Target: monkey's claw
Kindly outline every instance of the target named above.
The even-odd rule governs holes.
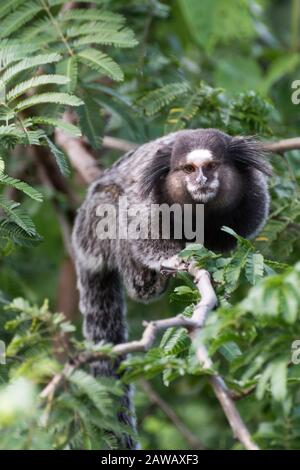
[[[160,272],[164,277],[175,276],[177,272],[177,269],[169,267],[164,267],[162,266],[160,270]]]
[[[175,256],[171,258],[167,260],[166,260],[162,263],[160,271],[162,275],[166,277],[171,276],[175,276],[178,271],[187,271],[188,269],[187,264],[181,260],[181,259],[176,256]]]

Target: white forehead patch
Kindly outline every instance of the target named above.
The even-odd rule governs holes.
[[[195,149],[188,153],[186,159],[187,163],[190,163],[199,166],[203,165],[205,163],[212,161],[213,157],[211,151],[207,149]]]

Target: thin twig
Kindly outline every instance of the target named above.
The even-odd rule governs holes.
[[[206,448],[203,445],[199,440],[186,426],[179,417],[163,398],[158,394],[147,380],[141,379],[139,382],[147,395],[149,399],[154,405],[158,406],[167,417],[175,426],[179,432],[184,438],[192,449],[203,450]]]

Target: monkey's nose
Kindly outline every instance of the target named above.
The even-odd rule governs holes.
[[[200,187],[204,186],[205,182],[206,184],[207,179],[208,178],[204,176],[201,170],[200,170],[196,178],[196,183],[200,185]]]

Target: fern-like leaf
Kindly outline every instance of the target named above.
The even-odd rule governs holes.
[[[6,98],[8,102],[13,100],[29,90],[29,89],[43,85],[58,84],[65,84],[69,82],[69,79],[65,76],[52,74],[54,75],[41,75],[32,78],[23,82],[18,83],[13,89],[8,92]]]
[[[23,100],[18,103],[15,108],[15,111],[20,111],[28,108],[35,105],[43,103],[54,103],[62,105],[75,106],[79,106],[83,104],[83,103],[80,99],[73,95],[68,94],[66,93],[54,92],[52,93],[46,93],[38,94]]]
[[[98,34],[103,31],[109,31],[107,30],[113,31],[111,30],[115,31],[116,25],[111,23],[108,21],[104,22],[94,21],[77,25],[73,26],[67,30],[67,34],[68,38],[72,38],[84,35],[89,35],[94,33],[98,33]]]
[[[7,67],[12,63],[22,59],[36,51],[40,46],[36,44],[23,44],[19,42],[13,41],[6,39],[3,40],[0,40],[0,69],[3,69]]]
[[[2,157],[0,155],[0,175],[2,175],[5,169],[5,163]]]
[[[46,136],[44,138],[49,148],[55,159],[60,170],[65,176],[69,176],[70,170],[69,165],[64,153]]]
[[[79,137],[82,136],[81,131],[78,127],[63,120],[56,119],[49,116],[35,116],[31,118],[32,123],[35,124],[51,126],[56,127],[61,129],[65,132],[75,137]]]
[[[12,222],[7,219],[4,220],[0,221],[0,238],[11,241],[16,244],[22,246],[31,247],[29,246],[35,245],[43,239],[36,233],[31,235],[26,231],[16,224]]]
[[[56,69],[57,73],[63,74],[63,75],[67,76],[69,81],[66,87],[66,91],[69,93],[73,93],[75,90],[77,85],[78,77],[78,60],[76,56],[71,56],[61,61],[57,64]]]
[[[4,16],[17,9],[19,5],[27,3],[26,2],[26,0],[11,0],[3,2],[2,3],[0,6],[0,18],[3,18]]]
[[[9,220],[13,222],[20,227],[29,235],[36,236],[36,230],[34,225],[31,219],[28,214],[24,212],[22,208],[19,208],[20,204],[9,200],[0,195],[0,207],[4,212],[8,216]]]
[[[134,35],[133,31],[128,28],[124,28],[120,30],[103,30],[97,34],[84,36],[74,42],[74,46],[78,46],[90,44],[111,45],[122,48],[128,48],[135,47],[138,43]]]
[[[186,102],[170,110],[165,128],[166,133],[177,131],[185,128],[196,115],[200,108],[203,107],[207,109],[214,106],[214,101],[220,92],[220,88],[212,88],[201,82],[199,86],[192,90]]]
[[[122,15],[115,13],[107,11],[103,11],[94,9],[83,9],[78,8],[66,11],[60,15],[60,20],[67,21],[71,20],[84,21],[90,20],[91,21],[101,21],[113,23],[118,24],[124,24],[125,19]]]
[[[42,5],[32,1],[24,5],[20,6],[17,10],[10,14],[1,22],[0,37],[6,37],[16,31],[20,28],[25,24],[30,21],[43,9]]]
[[[32,57],[25,58],[16,64],[10,67],[5,71],[1,77],[1,82],[6,84],[18,74],[28,69],[51,63],[58,62],[62,58],[61,54],[53,53],[51,54],[43,54]]]
[[[22,31],[22,37],[24,40],[29,42],[37,40],[37,36],[43,36],[50,34],[52,38],[59,39],[59,34],[53,27],[51,19],[47,17],[43,17],[45,18],[40,18],[36,20],[29,26],[25,27]],[[42,45],[40,43],[40,48]]]
[[[41,193],[26,183],[17,179],[11,177],[7,175],[1,174],[0,175],[0,184],[11,186],[24,193],[33,199],[37,201],[42,202],[43,201],[43,197]]]
[[[100,148],[101,142],[101,137],[103,132],[102,123],[99,111],[99,106],[93,98],[92,94],[85,92],[83,96],[84,102],[84,106],[79,107],[77,111],[80,119],[80,125],[83,131],[84,135],[88,138],[89,142],[94,149]]]
[[[184,82],[182,83],[172,83],[150,92],[144,97],[140,101],[139,103],[146,115],[152,116],[165,106],[169,104],[173,101],[179,96],[186,94],[190,90],[188,83]]]
[[[108,388],[103,385],[93,377],[85,372],[81,370],[77,370],[69,377],[69,381],[77,386],[81,392],[88,396],[88,397],[96,408],[101,414],[106,415],[108,410],[111,406],[112,402],[109,396]]]
[[[80,61],[84,63],[92,69],[98,72],[103,73],[113,79],[117,81],[123,80],[123,73],[120,67],[115,61],[105,54],[101,52],[94,49],[87,49],[78,53],[78,57]]]

